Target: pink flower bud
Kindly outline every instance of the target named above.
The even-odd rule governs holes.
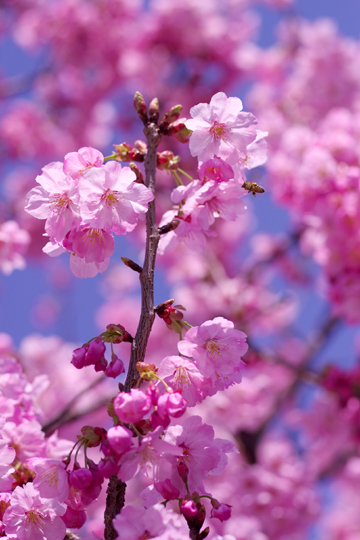
[[[103,342],[101,337],[97,337],[94,341],[91,342],[86,352],[85,359],[85,365],[88,366],[92,364],[96,364],[97,362],[101,360],[104,355],[106,348],[104,343]]]
[[[183,415],[185,411],[187,406],[187,402],[182,396],[180,392],[176,392],[170,391],[160,397],[158,401],[157,408],[158,413],[161,418],[163,418],[166,416],[171,416],[177,418]]]
[[[104,478],[108,478],[119,471],[119,466],[117,465],[117,461],[112,457],[109,458],[101,459],[98,466],[99,470],[99,471]]]
[[[164,499],[169,500],[173,500],[179,497],[180,493],[180,492],[176,487],[172,485],[171,481],[169,479],[165,479],[167,480],[160,482],[156,482],[154,485],[155,489],[161,494]]]
[[[86,346],[83,346],[79,348],[74,350],[71,362],[77,370],[78,369],[82,369],[85,365]]]
[[[79,529],[85,524],[87,517],[85,512],[81,510],[79,511],[75,510],[68,506],[66,511],[62,518],[67,528]]]
[[[196,515],[197,513],[197,507],[194,501],[192,500],[184,500],[181,505],[180,510],[181,513],[186,517],[190,518]]]
[[[156,406],[158,401],[159,395],[159,388],[156,386],[155,386],[153,382],[151,382],[146,392],[149,397],[150,397],[152,405],[155,406]]]
[[[105,372],[106,368],[107,370],[108,363],[107,361],[103,356],[99,361],[95,363],[94,367],[96,372],[103,371]]]
[[[116,426],[109,429],[107,435],[108,441],[111,448],[118,454],[123,454],[129,450],[132,444],[132,440],[133,434],[130,430],[121,426]]]
[[[187,483],[187,481],[189,470],[187,466],[183,462],[179,462],[178,465],[177,470],[178,468],[178,473],[180,477],[184,482],[185,483]]]
[[[151,407],[151,399],[144,393],[137,389],[131,389],[130,393],[121,392],[115,397],[114,404],[114,409],[116,414],[121,421],[127,423],[135,423],[140,421],[149,411]]]
[[[151,425],[153,430],[157,428],[156,427],[160,426],[164,428],[164,429],[167,428],[170,423],[171,420],[169,416],[166,416],[163,418],[160,417],[157,411],[156,411],[151,414],[150,419]]]
[[[69,484],[78,490],[84,490],[88,488],[92,483],[92,474],[88,469],[84,468],[80,468],[72,471],[69,476]]]
[[[220,521],[224,521],[228,520],[231,516],[231,506],[228,505],[223,503],[219,503],[216,499],[211,499],[211,503],[213,507],[211,511],[211,515],[210,517],[219,519]]]
[[[107,368],[105,373],[107,377],[115,378],[120,375],[120,374],[125,372],[125,368],[123,362],[118,358],[116,354],[112,354],[112,358],[111,362]]]

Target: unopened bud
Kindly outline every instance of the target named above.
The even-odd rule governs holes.
[[[210,530],[209,526],[207,527],[200,533],[198,537],[199,539],[200,540],[204,540],[208,535]]]
[[[187,466],[184,462],[179,462],[177,467],[178,473],[180,477],[183,481],[186,485],[187,483],[187,481],[189,470]]]
[[[186,119],[182,118],[173,123],[169,127],[169,134],[175,136],[175,137],[179,142],[184,143],[188,143],[192,131],[187,128],[184,123]]]
[[[161,133],[165,133],[164,132],[168,126],[170,124],[176,121],[180,116],[182,110],[182,106],[180,105],[176,105],[171,108],[164,116],[159,126],[159,129]]]
[[[125,142],[118,145],[114,145],[115,151],[113,155],[114,159],[118,161],[122,161],[126,162],[131,161],[144,162],[144,156],[142,152]]]
[[[134,146],[141,154],[145,155],[147,151],[147,145],[144,141],[140,140],[136,140],[134,144]]]
[[[156,124],[158,123],[159,115],[159,103],[158,98],[154,98],[150,103],[149,108],[149,112],[150,122],[152,122]]]
[[[142,173],[135,163],[131,162],[129,165],[130,169],[135,173],[136,177],[135,183],[144,184],[144,178]]]
[[[173,152],[169,151],[164,151],[160,153],[157,153],[157,167],[161,170],[176,171],[178,168],[180,160],[180,156],[174,156]]]
[[[135,109],[138,114],[140,119],[141,119],[145,126],[149,123],[147,109],[143,96],[138,92],[136,92],[134,96],[134,105]]]
[[[126,266],[139,273],[143,272],[142,271],[142,267],[141,267],[136,263],[130,259],[126,257],[121,257],[121,259]]]
[[[180,221],[175,219],[169,223],[161,227],[159,227],[158,231],[160,235],[165,234],[176,229],[178,226],[180,222]]]
[[[95,447],[100,445],[102,441],[106,438],[106,431],[104,428],[88,426],[84,426],[81,430],[83,437],[87,442],[87,446],[90,447]]]

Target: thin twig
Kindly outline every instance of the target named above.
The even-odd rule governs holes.
[[[149,205],[149,209],[146,215],[146,242],[145,255],[143,267],[139,275],[141,286],[141,313],[138,328],[132,344],[130,361],[124,390],[128,391],[135,385],[138,378],[136,367],[137,362],[144,361],[147,344],[155,316],[154,307],[154,273],[156,254],[160,236],[156,223],[155,206],[155,199]],[[104,519],[105,523],[104,540],[115,540],[118,536],[112,524],[114,517],[119,514],[124,503],[126,484],[119,480],[117,475],[112,475],[109,481]],[[143,129],[147,140],[147,152],[145,158],[145,184],[155,196],[155,179],[157,156],[157,148],[161,139],[158,128],[155,124],[151,123]]]

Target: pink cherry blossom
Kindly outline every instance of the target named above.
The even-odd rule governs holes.
[[[83,147],[78,150],[78,152],[71,152],[65,155],[63,167],[65,174],[68,174],[77,181],[83,176],[85,172],[93,167],[101,167],[104,161],[104,157],[102,153],[94,148],[88,147]]]
[[[69,490],[68,473],[66,472],[64,463],[61,461],[53,459],[39,458],[36,457],[31,460],[31,468],[35,471],[36,475],[34,482],[34,486],[39,492],[40,496],[48,499],[52,498],[56,498],[62,503],[68,495]]]
[[[225,160],[231,165],[237,163],[240,159],[245,157],[247,152],[246,147],[256,139],[256,131],[255,126],[257,122],[254,116],[250,113],[241,112],[243,107],[240,99],[235,97],[227,98],[226,93],[220,92],[211,97],[210,104],[201,103],[191,108],[190,112],[192,119],[186,121],[186,127],[193,131],[190,140],[190,151],[193,156],[198,156],[199,161],[204,162],[216,156]]]
[[[241,362],[241,356],[244,355],[248,348],[246,341],[246,334],[238,330],[234,329],[234,323],[221,317],[217,317],[212,321],[208,321],[204,323],[199,327],[194,327],[189,330],[183,340],[178,343],[178,348],[181,353],[189,357],[193,357],[200,371],[205,377],[209,377],[215,374],[226,375],[231,374],[234,370]]]
[[[61,163],[51,163],[42,169],[44,172],[35,179],[41,185],[34,188],[27,194],[27,205],[25,208],[30,214],[39,219],[46,219],[45,228],[47,234],[55,240],[61,242],[65,236],[70,230],[74,222],[79,219],[78,192],[74,180],[63,172]]]
[[[181,390],[183,396],[187,401],[189,406],[193,406],[204,399],[203,395],[204,377],[200,372],[195,364],[186,358],[178,356],[171,356],[164,358],[160,364],[157,374],[162,379],[175,390]]]
[[[151,407],[151,400],[145,393],[140,390],[135,389],[131,389],[129,393],[122,392],[117,395],[114,401],[114,410],[120,420],[126,423],[135,423],[140,421],[149,411]]]
[[[61,517],[66,511],[66,506],[55,499],[42,499],[32,483],[27,483],[24,487],[16,487],[13,493],[10,505],[6,511],[3,519],[7,538],[22,540],[37,540],[42,537],[45,540],[63,540],[66,532],[66,527]]]
[[[133,182],[136,178],[135,173],[128,167],[121,167],[120,162],[107,162],[102,168],[93,168],[86,172],[78,187],[81,199],[81,212],[84,222],[93,227],[110,229],[119,236],[133,230],[136,225],[139,214],[147,213],[149,201],[153,200],[153,193],[146,186]]]

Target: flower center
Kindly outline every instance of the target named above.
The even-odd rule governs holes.
[[[209,130],[213,137],[216,142],[223,140],[227,141],[227,138],[228,134],[231,134],[231,131],[225,124],[215,121],[213,125]]]
[[[114,191],[111,191],[109,188],[101,197],[101,199],[104,205],[105,205],[108,207],[110,207],[116,204],[118,200],[118,192]]]
[[[176,386],[181,388],[186,386],[190,381],[190,378],[187,369],[181,366],[176,369],[174,379]]]
[[[65,211],[68,207],[70,200],[67,195],[67,193],[62,193],[64,194],[55,194],[50,196],[49,198],[50,206],[55,214],[59,215]]]
[[[220,346],[218,342],[212,339],[207,339],[205,345],[207,352],[208,350],[209,357],[213,359],[214,360],[218,359],[219,356],[221,356],[221,350]]]

